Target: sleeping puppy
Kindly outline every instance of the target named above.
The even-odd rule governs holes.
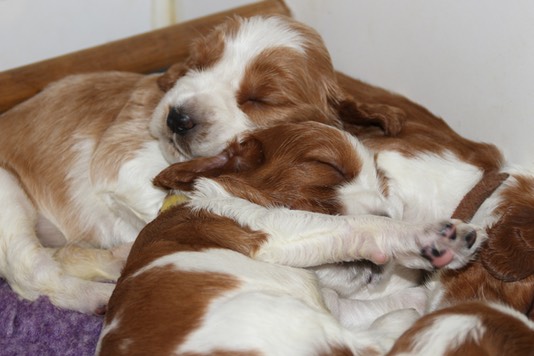
[[[410,224],[378,216],[363,215],[343,198],[345,191],[364,180],[371,184],[379,184],[373,168],[373,158],[354,137],[333,127],[315,122],[279,125],[245,134],[219,154],[172,165],[155,178],[156,185],[185,192],[190,201],[165,211],[143,229],[136,240],[109,304],[97,351],[101,355],[170,354],[355,355],[379,355],[384,353],[395,339],[417,314],[412,311],[395,312],[374,323],[368,331],[343,327],[325,307],[315,273],[304,268],[332,263],[365,259],[381,263],[393,257],[405,266],[430,269],[447,266],[462,266],[483,239],[471,227],[455,219],[425,224]]]
[[[44,294],[57,306],[84,312],[101,312],[114,286],[110,282],[118,277],[131,243],[145,224],[156,216],[165,192],[151,185],[151,179],[168,164],[218,152],[237,134],[255,127],[267,127],[276,123],[300,120],[304,117],[339,126],[338,113],[341,104],[363,123],[380,125],[384,118],[382,110],[375,116],[371,107],[359,105],[351,101],[338,86],[328,53],[320,37],[311,29],[285,17],[255,17],[250,19],[234,18],[214,29],[211,34],[194,42],[189,61],[172,67],[163,76],[113,72],[74,75],[52,84],[39,94],[0,116],[0,199],[3,203],[0,222],[0,274],[21,297],[32,300]],[[391,109],[396,124],[402,121],[402,112]],[[394,134],[397,125],[385,130]]]

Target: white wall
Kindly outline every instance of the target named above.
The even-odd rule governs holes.
[[[0,71],[25,65],[37,61],[149,31],[162,26],[171,24],[175,21],[183,21],[250,3],[255,0],[0,0]]]
[[[534,0],[459,0],[439,1],[415,0],[286,0],[296,18],[314,27],[323,35],[337,68],[351,75],[400,93],[425,106],[444,119],[458,132],[468,138],[497,144],[512,162],[534,166],[534,141],[531,137],[534,132]],[[177,13],[169,18],[184,20],[248,3],[253,0],[130,0],[0,0],[0,70],[25,64],[38,60],[146,31],[168,21],[155,15],[156,9],[167,6]]]
[[[77,50],[89,47],[136,34],[148,31],[152,28],[151,9],[151,2],[146,0],[0,0],[0,70],[16,67]]]

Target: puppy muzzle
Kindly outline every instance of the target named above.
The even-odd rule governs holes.
[[[192,118],[185,111],[179,107],[171,107],[168,114],[166,122],[167,125],[172,132],[180,135],[184,135],[196,126],[196,124]]]

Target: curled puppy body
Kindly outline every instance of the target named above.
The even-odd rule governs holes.
[[[450,254],[449,264],[461,263],[477,247],[461,245],[465,236],[473,232],[471,227],[458,221],[441,221],[423,225],[396,221],[386,217],[366,215],[337,216],[348,209],[339,197],[340,190],[372,172],[372,158],[356,139],[337,129],[317,122],[280,125],[248,133],[217,155],[172,165],[156,177],[155,185],[187,192],[189,202],[164,212],[142,230],[131,251],[123,273],[111,298],[97,352],[103,355],[128,354],[138,352],[164,354],[205,354],[220,353],[313,355],[318,354],[344,354],[379,355],[387,351],[394,340],[417,316],[413,311],[405,310],[380,318],[368,329],[346,328],[335,319],[324,303],[315,273],[307,268],[331,263],[366,259],[382,264],[394,256],[407,266],[430,269],[444,264],[440,257]],[[428,248],[439,251],[441,256],[427,255]],[[454,232],[457,242],[451,239]]]
[[[186,63],[178,63],[161,76],[113,72],[74,75],[52,84],[39,94],[0,116],[0,197],[4,204],[0,218],[0,252],[7,257],[0,260],[0,274],[21,297],[32,300],[44,294],[57,306],[84,312],[101,312],[113,288],[111,282],[118,277],[130,245],[144,225],[155,217],[165,195],[164,191],[151,185],[151,179],[168,164],[219,152],[231,138],[245,130],[304,119],[315,120],[337,126],[340,103],[353,109],[355,119],[365,122],[372,114],[366,106],[364,111],[340,89],[327,51],[319,35],[311,29],[291,19],[282,17],[255,17],[248,19],[234,18],[193,43],[190,57]],[[380,120],[371,119],[371,124],[380,124]],[[396,113],[395,123],[403,114]]]

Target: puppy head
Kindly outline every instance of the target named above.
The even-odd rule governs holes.
[[[255,128],[272,126],[278,123],[315,120],[340,127],[337,110],[340,101],[345,99],[345,95],[338,86],[329,54],[321,38],[314,30],[289,18],[273,16],[272,17],[232,18],[216,28],[208,35],[195,41],[192,46],[189,59],[184,63],[173,66],[159,78],[160,87],[167,91],[154,113],[150,127],[152,134],[160,140],[167,158],[171,163],[197,157],[214,155],[239,133]]]
[[[214,156],[173,164],[158,175],[154,180],[155,185],[169,189],[190,190],[194,188],[197,179],[205,177],[214,179],[231,194],[262,205],[279,205],[291,208],[333,214],[341,213],[342,209],[338,195],[338,188],[354,179],[361,173],[363,162],[355,138],[333,127],[314,122],[305,123],[286,123],[248,133],[233,142],[219,154]]]

